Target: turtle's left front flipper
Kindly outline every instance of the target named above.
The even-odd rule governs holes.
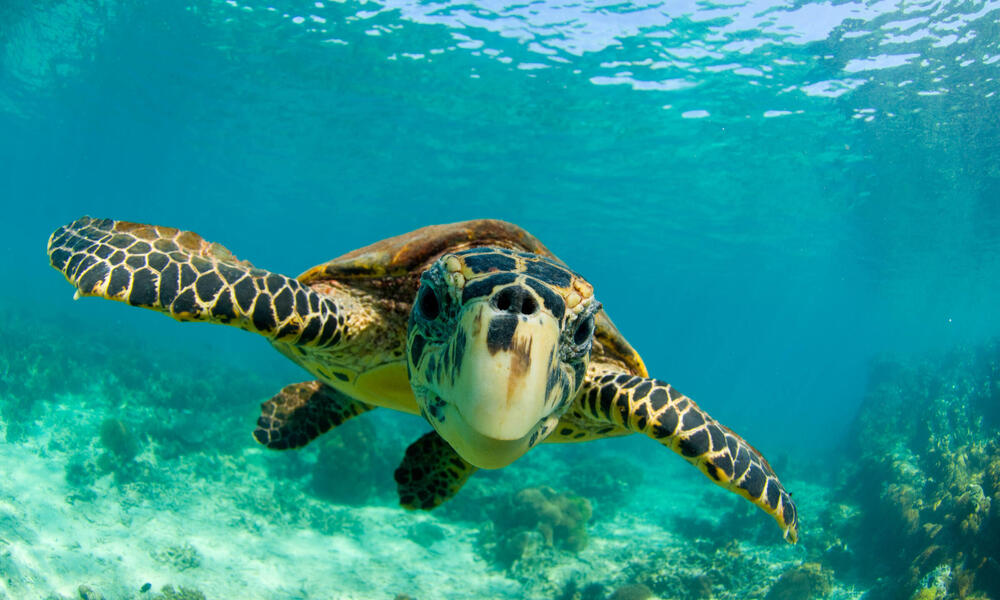
[[[452,498],[477,468],[461,458],[453,448],[435,431],[430,431],[408,447],[402,462],[395,472],[394,476],[397,483],[400,503],[404,508],[430,510]]]
[[[181,321],[206,321],[232,325],[261,334],[273,340],[304,346],[327,346],[336,344],[347,332],[343,312],[332,299],[316,292],[295,279],[253,267],[249,262],[239,260],[223,246],[208,242],[196,234],[173,228],[83,217],[55,231],[49,239],[48,252],[51,264],[77,287],[77,296],[97,296],[159,311]]]
[[[764,457],[750,444],[711,417],[689,398],[662,381],[619,373],[607,373],[585,383],[580,408],[596,419],[645,434],[675,451],[697,467],[719,485],[746,498],[772,516],[782,529],[786,540],[795,543],[798,536],[797,511],[789,495]]]

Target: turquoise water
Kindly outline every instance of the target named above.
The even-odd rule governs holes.
[[[486,217],[509,220],[526,228],[595,285],[597,296],[655,376],[672,383],[790,472],[804,521],[819,529],[820,497],[851,503],[830,467],[856,442],[857,414],[872,395],[872,362],[924,360],[981,346],[1000,333],[1000,2],[953,2],[408,2],[36,2],[5,0],[0,7],[0,192],[5,210],[2,305],[15,317],[4,323],[5,381],[31,382],[34,398],[24,410],[6,410],[7,461],[42,460],[62,486],[76,419],[88,423],[91,449],[99,454],[101,420],[112,414],[137,432],[149,472],[184,471],[170,460],[222,461],[250,455],[247,482],[308,480],[299,459],[264,455],[248,435],[260,401],[304,375],[259,339],[228,328],[177,324],[158,315],[96,300],[72,302],[72,288],[46,264],[45,241],[54,229],[84,214],[180,227],[221,243],[259,267],[292,275],[364,244],[430,224]],[[619,562],[646,552],[676,552],[697,535],[633,532],[663,524],[649,503],[668,502],[680,514],[710,484],[671,466],[678,458],[638,439],[534,450],[513,481],[497,473],[483,478],[506,492],[588,458],[629,456],[651,472],[619,501],[650,522],[596,521],[591,551]],[[488,597],[454,582],[472,559],[449,547],[441,581],[412,574],[433,568],[435,558],[421,555],[408,562],[414,588],[362,593],[367,562],[339,584],[303,583],[301,595],[265,577],[255,593],[231,582],[259,580],[231,569],[241,557],[212,555],[212,535],[186,538],[201,554],[203,567],[158,572],[153,593],[165,584],[200,586],[213,598],[231,589],[248,597]],[[590,557],[585,564],[566,552],[518,576],[482,558],[475,563],[503,597],[558,595],[529,581],[603,580],[610,590],[626,583]],[[723,577],[712,583],[715,597],[762,597],[788,564],[819,561],[836,574],[835,590],[868,589],[874,580],[835,567],[816,540],[785,550],[773,531],[759,552],[776,560],[754,593]],[[74,596],[84,577],[10,549],[0,565],[25,581],[7,586],[8,597]],[[196,429],[204,397],[217,398],[209,419],[232,426],[168,458],[149,423],[164,418],[178,429]],[[87,502],[137,502],[152,521],[189,513],[113,482],[107,470],[81,488],[98,490]],[[266,510],[235,503],[227,522],[238,535],[337,536],[308,519],[283,523],[282,533],[246,526],[233,515]],[[383,482],[361,518],[366,532],[410,516],[393,508],[391,482]],[[148,567],[137,559],[88,583],[110,598],[137,594],[141,582],[117,580]],[[136,531],[95,521],[76,553],[115,560],[87,546]],[[452,539],[473,539],[483,524],[451,516],[425,521]],[[385,454],[397,457],[422,424],[379,416],[394,433]],[[296,493],[347,521],[361,514],[303,488]],[[205,466],[189,471],[196,490],[207,481],[235,482]],[[35,522],[43,540],[47,516],[29,510],[6,518]],[[274,559],[290,580],[302,579],[287,551]],[[33,496],[19,491],[16,477],[3,493],[12,507]],[[370,551],[399,533],[362,543]],[[49,373],[24,356],[62,368]],[[25,402],[7,387],[7,406]],[[109,396],[116,386],[128,388],[125,400]],[[396,458],[379,467],[389,478]]]

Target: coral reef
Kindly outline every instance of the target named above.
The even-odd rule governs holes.
[[[587,584],[582,587],[576,580],[570,580],[556,598],[556,600],[605,600],[606,596],[606,590],[604,585],[594,582]]]
[[[697,538],[666,549],[634,556],[622,569],[623,581],[644,585],[660,598],[683,598],[687,600],[719,600],[723,598],[763,598],[769,587],[775,584],[776,574],[786,569],[785,565],[798,563],[788,560],[802,551],[797,548],[779,546],[773,550],[762,551],[762,547],[731,540],[727,542]],[[778,562],[782,557],[786,562]]]
[[[560,493],[548,487],[526,488],[511,496],[505,496],[498,501],[493,519],[494,559],[500,565],[508,567],[519,561],[536,554],[543,548],[553,548],[577,553],[586,547],[588,540],[586,526],[592,515],[591,505],[588,500],[571,493]]]
[[[653,592],[647,586],[640,584],[626,584],[616,588],[609,596],[604,585],[597,583],[590,583],[580,588],[576,582],[571,580],[557,597],[556,600],[648,600],[653,598]]]
[[[95,363],[111,361],[97,353],[84,351],[83,344],[79,344],[80,354],[72,352],[73,340],[64,341],[57,326],[63,324],[50,321],[41,324],[27,310],[5,304],[3,308],[5,317],[3,337],[7,351],[0,353],[0,409],[0,418],[3,422],[6,442],[18,442],[28,434],[33,420],[39,413],[40,404],[73,390],[84,390],[91,387],[90,370]]]
[[[840,523],[841,550],[829,542],[827,551],[834,557],[849,547],[850,561],[862,578],[881,579],[882,585],[870,595],[875,600],[948,599],[1000,597],[1000,568],[995,561],[1000,554],[1000,436],[998,432],[997,407],[1000,403],[1000,345],[994,342],[977,349],[957,352],[922,365],[878,364],[872,373],[867,397],[855,424],[851,461],[843,473],[842,496],[858,498],[860,513],[857,519],[847,521],[828,514],[827,521]]]
[[[765,600],[809,600],[826,598],[831,591],[833,578],[832,573],[825,569],[819,563],[806,563],[785,571],[769,590]]]
[[[167,585],[162,588],[160,592],[153,595],[150,600],[206,600],[206,596],[199,590],[182,586],[175,590],[172,585]]]
[[[171,546],[150,553],[154,559],[173,568],[178,571],[182,571],[199,567],[201,563],[201,556],[197,549],[186,543],[181,545]]]

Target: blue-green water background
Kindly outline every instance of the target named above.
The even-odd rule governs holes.
[[[276,387],[303,377],[259,339],[220,327],[178,325],[159,315],[94,300],[72,303],[72,289],[47,264],[44,245],[51,230],[83,214],[189,228],[267,269],[293,274],[356,247],[430,223],[494,216],[521,224],[595,284],[600,299],[656,376],[668,380],[767,452],[829,452],[849,426],[863,395],[869,360],[880,353],[912,353],[964,344],[1000,335],[1000,2],[669,1],[423,2],[404,0],[325,2],[105,2],[4,0],[0,5],[0,166],[2,301],[50,321],[68,319],[144,341],[151,351],[194,352],[206,362],[228,361],[273,377]],[[249,424],[259,398],[246,400]]]

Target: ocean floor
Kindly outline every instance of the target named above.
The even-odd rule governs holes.
[[[117,355],[98,338],[83,352],[68,334],[56,345],[34,326],[19,331],[17,319],[9,323],[0,371],[5,393],[0,442],[0,599],[128,599],[466,599],[533,598],[583,600],[646,598],[806,600],[810,598],[859,599],[864,591],[817,561],[829,541],[820,517],[842,509],[832,485],[795,476],[821,470],[791,463],[782,474],[799,505],[803,535],[797,546],[786,544],[771,519],[744,501],[716,487],[678,457],[648,440],[634,439],[540,447],[506,470],[477,473],[457,498],[431,514],[397,508],[392,472],[406,445],[428,428],[420,419],[377,411],[347,424],[300,451],[274,452],[257,445],[250,435],[260,402],[270,397],[269,387],[253,377],[234,387],[238,366],[219,364],[206,374],[181,355],[161,364],[137,347]]]
[[[328,598],[345,599],[394,598],[572,598],[572,588],[611,591],[626,584],[641,562],[654,562],[687,586],[716,587],[702,580],[714,568],[733,578],[741,571],[753,571],[739,591],[713,590],[715,598],[763,597],[778,574],[801,561],[802,549],[738,540],[716,549],[708,538],[691,538],[695,531],[674,532],[672,525],[692,518],[713,521],[712,513],[731,502],[681,470],[686,464],[659,470],[662,478],[678,480],[668,492],[641,485],[612,519],[597,519],[588,527],[589,543],[577,553],[540,547],[507,569],[490,559],[481,525],[431,513],[413,513],[388,504],[365,506],[338,505],[308,493],[303,485],[273,477],[266,464],[269,451],[249,445],[237,455],[218,455],[209,450],[169,461],[158,460],[154,447],[146,449],[134,459],[144,473],[133,482],[118,482],[114,473],[97,476],[85,489],[67,482],[67,467],[80,451],[65,444],[59,424],[98,429],[103,416],[78,408],[69,399],[36,424],[44,433],[15,444],[0,444],[0,459],[5,471],[0,487],[0,587],[8,598],[78,598],[85,587],[108,599],[143,598],[142,586],[148,582],[154,592],[166,585],[200,590],[207,598]],[[780,542],[780,534],[764,519],[758,525]],[[496,481],[504,487],[515,485],[515,473]],[[798,486],[803,497],[821,491]],[[860,597],[842,589],[839,598]]]

